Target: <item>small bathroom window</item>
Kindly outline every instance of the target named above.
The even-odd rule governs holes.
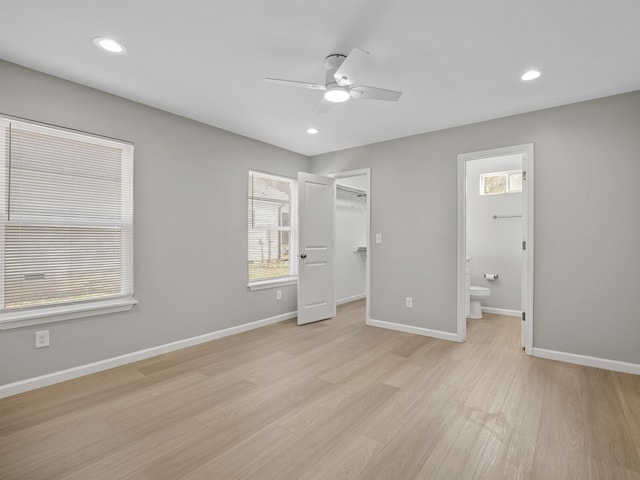
[[[486,173],[480,175],[480,195],[493,195],[498,194],[522,192],[522,170],[514,170],[512,171]]]

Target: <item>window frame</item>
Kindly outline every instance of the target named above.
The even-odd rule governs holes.
[[[515,170],[503,171],[482,173],[479,177],[479,192],[480,196],[489,196],[506,194],[513,193],[522,193],[522,188],[519,190],[511,190],[510,186],[510,182],[511,176],[516,175],[521,175],[524,173],[520,168]],[[484,188],[485,184],[484,180],[488,177],[497,177],[500,176],[505,176],[505,191],[501,192],[489,193],[485,193]]]
[[[251,175],[256,175],[281,181],[285,181],[289,183],[291,187],[289,222],[290,227],[261,228],[253,228],[256,230],[262,230],[285,231],[289,232],[289,275],[266,279],[249,281],[249,239],[250,231],[247,218],[247,247],[245,251],[247,264],[246,276],[248,289],[253,291],[297,284],[298,274],[297,266],[298,244],[297,215],[298,210],[297,179],[253,169],[249,169],[247,175],[247,192],[246,196],[247,206],[247,216],[248,214],[249,202],[251,199],[251,193],[248,181]]]
[[[99,141],[113,142],[123,145],[131,145],[131,211],[126,213],[129,221],[120,220],[119,224],[129,226],[131,230],[131,234],[127,240],[123,239],[123,243],[129,243],[130,251],[124,253],[131,261],[130,270],[130,290],[119,296],[100,298],[78,302],[56,303],[4,310],[5,280],[5,225],[11,225],[19,216],[14,219],[3,218],[0,230],[0,299],[2,303],[0,307],[0,331],[23,327],[53,323],[68,320],[126,311],[130,309],[139,302],[134,298],[133,213],[133,143],[81,131],[6,115],[0,115],[0,123],[6,123],[10,129],[11,122],[42,127],[58,131],[70,133]],[[9,158],[4,152],[10,152],[10,147],[3,137],[0,141],[0,159],[6,163],[0,166],[0,177],[7,179],[11,171],[7,168]],[[69,218],[48,217],[47,223],[52,226],[74,226],[74,220]],[[7,206],[9,193],[4,181],[0,181],[0,206]],[[77,223],[99,225],[115,224],[119,222],[101,222],[95,219]],[[125,168],[125,164],[121,161],[120,168]],[[6,208],[1,211],[6,212]]]

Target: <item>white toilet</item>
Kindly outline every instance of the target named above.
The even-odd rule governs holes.
[[[489,288],[485,287],[471,285],[469,286],[470,298],[470,302],[469,313],[468,318],[479,319],[483,317],[481,307],[482,309],[482,300],[487,298],[491,295],[491,291]]]

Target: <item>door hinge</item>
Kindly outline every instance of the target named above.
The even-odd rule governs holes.
[[[522,321],[526,321],[526,313],[524,312],[522,312]]]
[[[522,174],[522,179],[525,180],[526,180],[526,171],[523,171]]]
[[[522,250],[526,250],[526,241],[523,241],[522,244]]]

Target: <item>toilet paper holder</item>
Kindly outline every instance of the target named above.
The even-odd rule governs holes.
[[[500,277],[499,276],[498,274],[486,273],[482,276],[484,276],[484,278],[491,281],[492,280],[496,280]]]

